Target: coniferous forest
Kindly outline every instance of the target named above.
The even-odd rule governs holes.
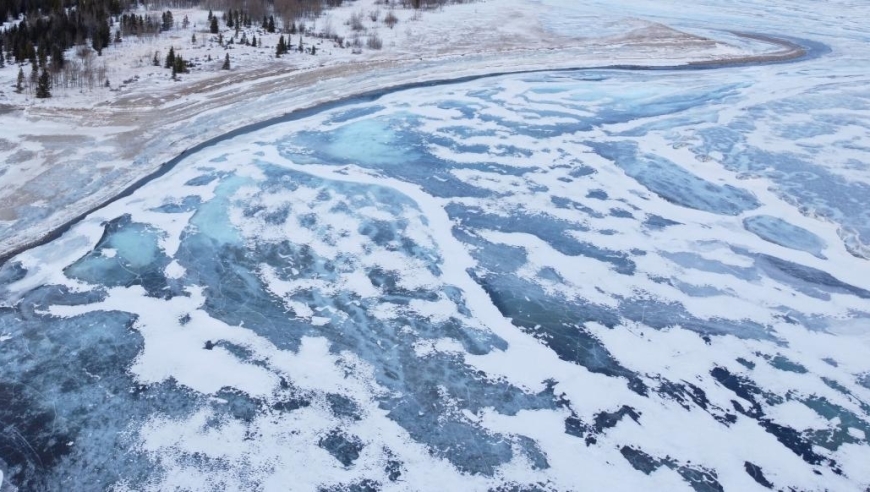
[[[25,85],[29,93],[41,98],[51,97],[51,87],[88,87],[109,86],[105,66],[94,62],[94,56],[102,56],[103,50],[113,43],[121,44],[125,37],[154,35],[172,29],[176,22],[169,8],[189,8],[199,6],[199,0],[169,0],[149,5],[149,9],[167,9],[161,14],[149,10],[147,14],[136,13],[139,2],[128,0],[0,0],[0,18],[7,22],[0,32],[0,66],[15,64],[21,66],[16,91],[23,92]],[[291,36],[297,33],[297,20],[318,17],[324,9],[342,6],[343,0],[214,0],[208,5],[222,11],[220,24],[235,30],[262,22],[263,32],[276,33],[276,17],[282,22],[284,32]],[[384,4],[415,8],[426,8],[448,3],[458,3],[465,0],[385,0]],[[189,63],[179,57],[180,61],[172,63],[172,77],[187,70]],[[218,34],[218,15],[209,12],[209,33]],[[275,57],[290,52],[290,37],[276,47]],[[368,39],[368,47],[380,50],[380,39]],[[257,46],[256,39],[243,38],[237,42]],[[344,48],[344,40],[334,35],[326,35],[334,38]],[[390,13],[384,21],[392,28]],[[307,52],[317,54],[313,45]],[[301,40],[297,51],[303,52]],[[223,46],[222,37],[217,40]]]

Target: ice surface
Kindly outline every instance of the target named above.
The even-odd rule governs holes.
[[[122,489],[245,489],[400,490],[752,490],[763,487],[853,491],[870,486],[866,461],[870,431],[867,246],[870,175],[866,166],[867,74],[835,55],[793,65],[668,72],[586,71],[514,76],[402,91],[337,107],[226,140],[185,157],[172,171],[82,220],[62,236],[0,265],[0,358],[3,362],[0,455],[3,479],[23,490]],[[852,46],[857,38],[826,27],[823,35],[839,46]],[[730,8],[711,17],[727,20],[740,13]],[[771,13],[791,18],[775,1]]]
[[[824,259],[822,252],[826,245],[818,236],[807,230],[793,225],[776,217],[764,215],[746,217],[743,223],[747,230],[770,242],[794,249],[808,252],[820,258]]]

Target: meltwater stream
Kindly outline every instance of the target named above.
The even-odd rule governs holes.
[[[587,490],[752,490],[756,488],[854,490],[870,486],[870,367],[867,326],[870,321],[870,147],[870,86],[859,68],[840,66],[823,73],[800,65],[701,72],[584,71],[518,75],[401,91],[240,135],[187,156],[166,174],[84,219],[61,237],[7,261],[0,269],[0,466],[5,490]]]

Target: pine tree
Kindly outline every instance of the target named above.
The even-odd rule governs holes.
[[[208,21],[211,22],[214,17],[213,13],[211,9],[209,9],[208,16]]]
[[[267,32],[271,33],[275,33],[275,28],[274,17],[270,14],[267,28]]]
[[[285,53],[286,50],[284,37],[282,34],[279,39],[278,43],[276,47],[276,57],[280,57],[281,55]]]
[[[174,24],[174,20],[171,11],[166,11],[162,16],[162,31],[168,31],[172,29]]]
[[[312,44],[311,49],[311,53],[312,55],[316,55],[316,46]]]
[[[45,46],[45,43],[39,43],[37,51],[37,58],[39,67],[44,69],[46,67],[48,56],[48,51]]]
[[[227,21],[226,24],[228,28],[234,28],[233,15],[231,11],[230,13],[227,17]]]
[[[177,74],[184,73],[188,72],[186,63],[183,59],[181,55],[175,55],[174,60],[171,66],[172,74],[172,79],[177,81]]]
[[[152,61],[153,66],[157,66],[158,68],[160,65],[160,55],[159,51],[155,51]]]
[[[24,88],[25,74],[24,76],[23,68],[19,68],[19,72],[17,77],[17,81],[16,85],[15,92],[19,94],[23,92]]]
[[[2,47],[2,45],[0,45],[0,68],[3,68],[5,65],[5,59]]]
[[[54,72],[58,72],[62,70],[65,64],[64,51],[60,46],[56,45],[52,45],[51,52],[51,70]]]
[[[171,47],[169,52],[165,60],[165,68],[171,68],[174,66],[176,58],[173,47]]]
[[[98,25],[96,30],[92,35],[92,48],[96,51],[98,56],[101,56],[103,48],[106,48],[111,40],[111,30],[107,21],[103,21]]]
[[[221,68],[224,70],[230,70],[230,60],[228,52],[225,56],[225,59],[223,64]]]
[[[213,34],[217,34],[219,30],[219,28],[218,21],[216,16],[211,17],[210,26],[210,32]]]
[[[180,55],[176,55],[174,65],[174,71],[178,73],[184,73],[188,72],[186,63]]]
[[[49,74],[47,70],[44,69],[39,77],[37,86],[36,95],[37,98],[51,98],[51,79]]]
[[[195,33],[193,33],[191,38],[191,42],[192,44],[196,44],[197,41]]]
[[[256,36],[252,34],[251,41],[251,46],[253,47],[257,47],[257,40]]]

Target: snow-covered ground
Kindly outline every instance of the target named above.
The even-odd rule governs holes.
[[[183,155],[174,168],[76,223],[52,242],[29,249],[0,266],[1,473],[14,486],[47,490],[863,490],[870,485],[870,78],[861,4],[837,3],[839,10],[813,9],[810,2],[701,2],[695,11],[672,2],[507,3],[540,21],[537,35],[585,36],[569,48],[336,64],[173,98],[168,90],[162,109],[175,124],[130,148],[127,164],[105,164],[108,178],[138,178],[154,161],[223,130],[333,97],[433,77],[438,79],[525,68],[674,63],[705,59],[660,26],[672,23],[682,30],[731,40],[738,49],[706,44],[711,50],[766,56],[775,48],[759,40],[719,33],[717,29],[808,38],[832,47],[817,58],[781,65],[731,66],[714,70],[598,70],[519,74],[380,93],[247,130]],[[81,165],[121,162],[113,146],[139,127],[133,112],[113,139],[93,131],[90,144],[72,148],[64,133],[46,124],[38,144],[10,138],[12,145],[53,145],[57,152],[79,152]],[[286,82],[329,72],[337,76],[288,90]],[[63,203],[79,208],[99,193],[90,191]],[[491,6],[489,22],[502,19],[489,2],[456,7],[471,10]],[[33,215],[19,231],[52,221]],[[112,111],[147,95],[115,99]],[[65,189],[84,188],[62,171]]]
[[[387,11],[372,0],[360,0],[334,10],[311,24],[317,33],[328,28],[349,41],[354,35],[346,21],[362,11],[367,33],[375,33],[384,41],[382,50],[338,48],[332,42],[306,37],[302,45],[317,44],[318,55],[292,53],[275,60],[274,50],[279,34],[267,34],[256,28],[244,33],[262,40],[262,49],[235,44],[230,50],[218,46],[215,36],[205,33],[207,11],[175,10],[176,26],[186,14],[191,24],[188,30],[177,29],[155,38],[122,40],[123,48],[111,47],[94,64],[104,63],[112,87],[90,91],[58,90],[52,99],[38,100],[11,91],[19,68],[10,65],[0,71],[0,87],[10,88],[0,93],[0,158],[8,165],[0,170],[0,257],[24,246],[110,198],[188,148],[241,127],[335,99],[405,83],[522,70],[613,65],[670,65],[783,51],[767,42],[736,46],[672,30],[659,23],[614,16],[603,10],[564,21],[557,31],[547,22],[566,6],[546,5],[523,0],[474,2],[416,14],[411,10],[393,9],[399,21],[392,30],[382,23]],[[164,57],[171,47],[199,66],[172,82],[169,70],[150,64],[155,52]],[[219,70],[226,53],[230,53],[232,71]],[[222,34],[228,38],[233,31],[221,24]],[[367,14],[380,10],[376,23]],[[194,32],[198,43],[190,42]]]

